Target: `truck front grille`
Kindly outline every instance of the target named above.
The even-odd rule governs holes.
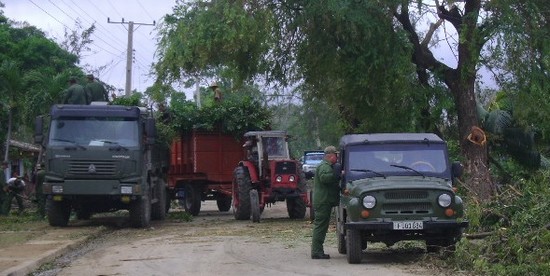
[[[69,169],[68,174],[77,175],[102,175],[106,176],[115,175],[116,171],[116,165],[114,161],[104,161],[82,160],[72,160],[69,164]]]
[[[399,215],[424,214],[428,214],[432,213],[432,207],[430,203],[424,202],[424,203],[421,202],[417,203],[391,203],[383,204],[382,209],[382,214],[391,215]]]

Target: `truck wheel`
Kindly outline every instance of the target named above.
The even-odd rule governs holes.
[[[184,187],[185,190],[183,203],[185,211],[189,213],[193,216],[198,216],[201,208],[201,192],[196,185],[188,184]]]
[[[346,247],[347,257],[348,263],[352,264],[356,264],[360,263],[362,258],[361,241],[360,230],[348,229],[346,233]]]
[[[251,211],[250,201],[250,197],[251,183],[249,175],[243,167],[237,167],[234,172],[233,189],[233,210],[235,219],[240,220],[246,220],[250,219]]]
[[[252,217],[252,221],[255,222],[260,222],[260,208],[258,191],[256,189],[252,189],[251,191],[250,189],[250,200]]]
[[[166,217],[166,203],[167,199],[165,183],[163,179],[159,178],[158,179],[155,188],[156,193],[157,201],[152,207],[152,213],[151,215],[153,220],[164,220]]]
[[[231,197],[224,194],[222,194],[218,196],[217,201],[217,205],[220,212],[226,212],[230,210],[231,206],[232,199]]]
[[[306,209],[306,205],[302,198],[303,197],[290,197],[286,199],[287,209],[290,218],[293,219],[302,219],[305,217]]]
[[[150,194],[146,193],[136,200],[132,201],[130,204],[129,212],[130,222],[131,226],[137,228],[145,228],[150,226],[151,214],[151,205]]]
[[[51,226],[67,226],[69,219],[71,211],[71,207],[69,202],[65,201],[55,201],[51,199],[47,199],[46,206],[48,221]]]

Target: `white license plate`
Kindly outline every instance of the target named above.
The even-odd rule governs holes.
[[[394,221],[393,224],[393,229],[396,230],[422,230],[423,228],[423,222],[421,221]]]

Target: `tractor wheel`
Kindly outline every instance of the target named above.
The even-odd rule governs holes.
[[[51,226],[67,226],[69,219],[71,211],[71,207],[69,202],[65,201],[55,201],[51,199],[47,199],[46,206],[48,221]]]
[[[139,228],[144,228],[149,227],[151,219],[151,199],[149,194],[149,190],[146,190],[144,194],[139,198],[131,202],[129,210],[130,223],[132,227]]]
[[[360,231],[358,230],[353,229],[349,229],[347,230],[346,239],[346,247],[347,257],[348,263],[353,264],[357,264],[361,262],[362,257],[361,242],[361,238]]]
[[[250,219],[251,212],[250,199],[251,182],[248,173],[244,167],[237,167],[234,172],[233,189],[233,211],[235,219],[240,220],[246,220]]]
[[[218,210],[221,212],[226,212],[230,210],[231,206],[232,198],[229,196],[222,194],[217,198],[217,202]]]
[[[167,199],[165,183],[163,179],[158,177],[156,183],[155,188],[156,196],[158,201],[152,206],[152,215],[151,215],[153,220],[164,220],[166,217],[166,203]]]
[[[193,216],[198,216],[201,208],[201,192],[196,185],[188,184],[184,187],[185,192],[184,193],[184,199],[181,201],[186,212],[190,213]]]
[[[252,189],[251,191],[250,189],[250,200],[252,217],[252,221],[255,222],[260,222],[260,213],[261,215],[260,208],[259,197],[258,192],[256,189]]]
[[[302,219],[305,217],[306,209],[306,205],[302,197],[290,197],[286,199],[287,209],[290,218],[293,219]]]

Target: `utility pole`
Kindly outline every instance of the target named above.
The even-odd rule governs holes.
[[[132,21],[126,22],[123,17],[121,22],[112,22],[109,17],[106,22],[116,24],[128,24],[128,36],[127,53],[126,74],[126,78],[125,95],[128,96],[131,94],[131,89],[132,67],[133,44],[133,37],[134,25],[139,25],[138,27],[142,25],[154,26],[156,23],[154,20],[152,24],[150,23],[136,23]]]

